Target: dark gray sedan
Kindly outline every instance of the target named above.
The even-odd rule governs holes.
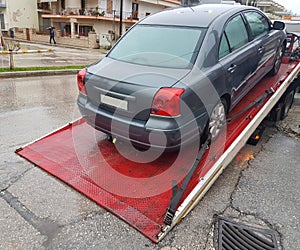
[[[147,17],[132,27],[118,42],[110,51],[105,58],[78,73],[78,86],[80,91],[77,102],[81,113],[88,124],[112,137],[128,141],[143,148],[153,147],[167,149],[176,149],[197,139],[204,138],[209,134],[215,139],[226,122],[226,114],[267,74],[275,75],[278,71],[286,44],[286,36],[283,23],[279,22],[272,23],[262,12],[255,8],[246,6],[212,4],[164,11]]]

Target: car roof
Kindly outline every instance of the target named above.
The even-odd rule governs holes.
[[[214,4],[205,4],[192,7],[184,7],[163,11],[149,16],[141,21],[140,24],[170,25],[179,26],[202,27],[206,28],[210,25],[213,20],[222,15],[226,13],[233,13],[237,12],[241,10],[250,9],[257,9],[252,7],[240,5],[215,4]]]

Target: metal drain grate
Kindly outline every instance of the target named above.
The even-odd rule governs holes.
[[[219,218],[218,241],[218,249],[221,250],[278,250],[277,240],[276,239],[275,232],[271,230],[252,227],[247,225]]]

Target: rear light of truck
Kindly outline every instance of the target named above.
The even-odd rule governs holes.
[[[85,68],[81,70],[80,70],[78,74],[77,75],[77,80],[78,88],[80,92],[86,95],[87,93],[86,94],[85,82],[86,68]]]
[[[153,100],[151,110],[151,114],[154,115],[173,117],[180,115],[180,98],[184,91],[184,89],[180,88],[161,88],[156,94]]]

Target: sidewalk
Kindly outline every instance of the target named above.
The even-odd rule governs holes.
[[[60,44],[53,45],[41,44],[30,42],[20,42],[20,50],[34,50],[51,49],[51,52],[38,53],[26,54],[20,54],[14,55],[14,67],[39,67],[60,66],[79,65],[77,66],[89,65],[100,60],[105,56],[106,52],[105,50],[95,49],[71,48],[58,45]],[[9,72],[5,73],[0,73],[0,78],[22,77],[29,76],[51,75],[66,74],[76,74],[77,70],[51,70],[50,72],[44,71]],[[0,55],[0,68],[9,68],[9,55]]]

